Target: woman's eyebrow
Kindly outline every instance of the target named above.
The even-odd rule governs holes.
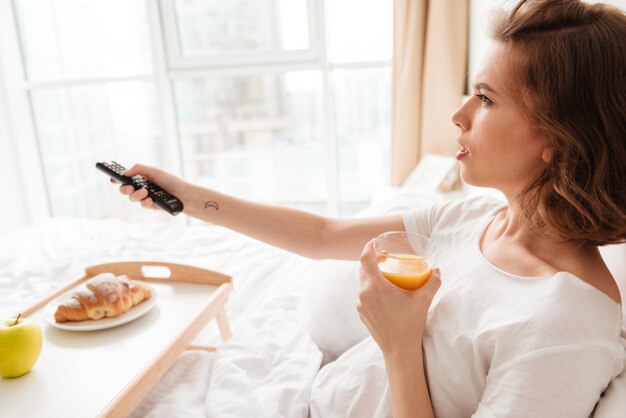
[[[478,90],[478,89],[482,90],[486,90],[492,93],[498,94],[496,90],[495,90],[490,86],[486,83],[476,83],[478,84],[474,84],[474,88]]]

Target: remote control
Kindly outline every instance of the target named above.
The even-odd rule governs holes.
[[[175,216],[183,210],[183,205],[181,201],[161,188],[157,185],[145,179],[139,175],[129,177],[121,174],[127,169],[114,161],[108,162],[97,162],[95,167],[119,182],[131,185],[137,190],[143,188],[148,189],[148,197],[152,198],[154,204],[171,214]]]

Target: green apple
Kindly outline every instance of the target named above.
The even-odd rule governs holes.
[[[39,325],[35,322],[26,318],[21,318],[18,314],[18,318],[13,318],[4,320],[0,320],[0,375],[6,377],[18,377],[30,371],[36,362],[40,354],[42,346],[42,334]]]

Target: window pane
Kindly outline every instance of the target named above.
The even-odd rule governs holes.
[[[146,12],[146,2],[141,0],[20,0],[14,2],[20,37],[28,80],[33,81],[112,76],[127,76],[147,73],[151,71],[150,48]]]
[[[389,185],[389,170],[391,133],[390,122],[391,92],[391,77],[389,68],[381,69],[364,69],[334,70],[332,76],[335,104],[335,122],[338,153],[340,215],[349,216],[368,205],[375,190]]]
[[[326,146],[323,133],[322,92],[322,75],[316,71],[298,71],[284,73],[234,77],[216,77],[201,79],[180,79],[174,83],[185,174],[189,180],[221,191],[256,200],[279,203],[319,211],[325,209],[327,200],[326,169]]]
[[[129,211],[128,202],[114,197],[117,192],[94,167],[96,162],[106,160],[116,160],[124,165],[144,160],[147,164],[161,165],[159,147],[161,142],[159,124],[156,114],[156,98],[152,84],[134,81],[62,88],[39,89],[32,92],[32,102],[44,172],[51,202],[53,216],[88,217],[98,218]]]
[[[392,0],[332,0],[326,1],[329,57],[332,62],[379,60],[391,60],[392,38]]]
[[[266,52],[288,50],[301,50],[309,48],[307,12],[307,0],[175,0],[175,10],[180,49],[184,56],[206,56],[247,52]]]

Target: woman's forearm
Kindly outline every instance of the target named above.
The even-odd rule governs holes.
[[[223,226],[278,247],[312,258],[358,259],[363,247],[369,240],[382,232],[404,228],[401,215],[372,218],[348,219],[331,219],[304,211],[273,205],[263,204],[237,198],[186,182],[178,177],[156,168],[139,164],[135,165],[123,173],[129,177],[140,175],[152,181],[182,200],[185,214],[207,222]],[[144,208],[158,209],[148,195],[147,189],[135,190],[131,185],[123,185],[119,187],[121,193],[128,196],[131,201],[140,202]]]
[[[267,243],[307,257],[319,259],[328,258],[354,260],[358,259],[365,244],[380,233],[391,230],[404,230],[401,214],[370,218],[339,219],[325,217],[300,210],[250,201],[241,199],[185,182],[179,193],[184,205],[184,212],[188,215],[207,222],[223,226]]]
[[[421,344],[418,344],[413,347],[388,353],[385,353],[385,362],[391,393],[393,414],[394,418],[403,418],[407,417],[418,418],[434,418],[434,414],[431,403],[424,368]]]
[[[322,234],[328,219],[314,214],[289,208],[253,202],[231,196],[190,184],[188,184],[184,193],[184,213],[195,218],[211,223],[223,226],[275,246],[313,258],[322,258]]]

